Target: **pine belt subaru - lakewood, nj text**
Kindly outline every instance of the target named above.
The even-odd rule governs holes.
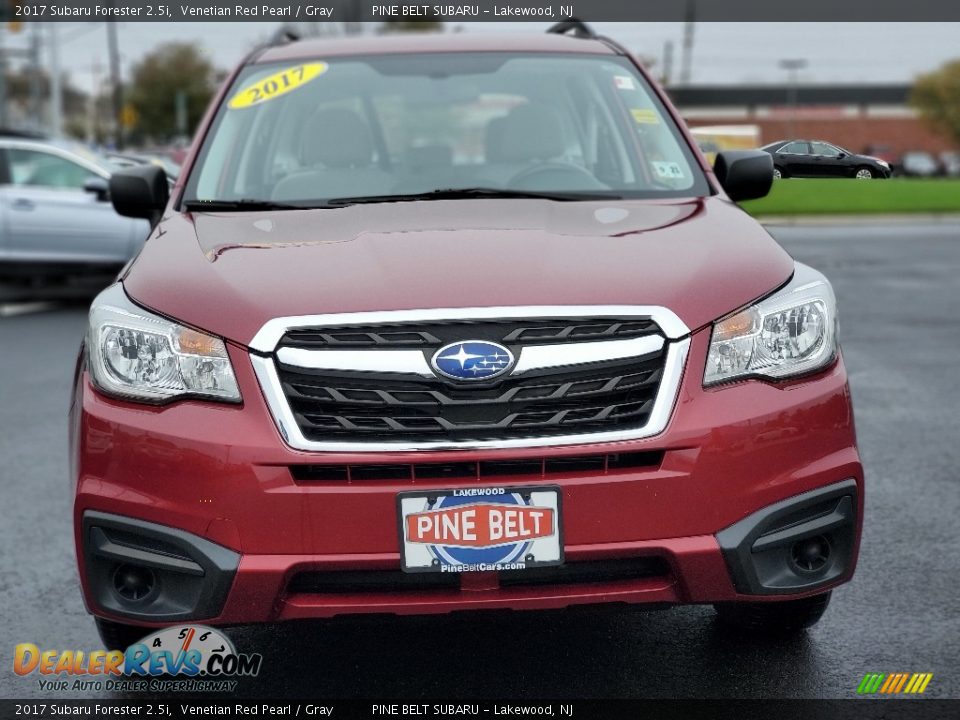
[[[831,286],[820,273],[791,259],[734,201],[765,195],[772,183],[772,159],[761,151],[721,152],[711,170],[662,91],[619,45],[572,21],[541,35],[468,34],[290,42],[255,50],[231,76],[212,105],[172,192],[158,166],[131,168],[110,179],[111,200],[121,214],[150,219],[154,228],[142,251],[92,305],[70,413],[76,550],[85,601],[107,643],[118,647],[156,627],[193,620],[214,626],[367,613],[411,614],[490,609],[542,609],[594,603],[715,604],[722,621],[779,630],[805,627],[820,617],[835,586],[851,579],[858,551],[863,505],[863,480]]]

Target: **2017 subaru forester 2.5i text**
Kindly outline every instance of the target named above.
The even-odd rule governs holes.
[[[71,411],[75,538],[84,598],[109,646],[122,646],[151,627],[194,621],[216,626],[367,613],[410,614],[489,609],[546,609],[593,603],[714,604],[722,621],[775,630],[803,628],[820,618],[833,588],[853,575],[862,522],[863,480],[831,286],[819,272],[793,261],[734,201],[764,195],[773,181],[769,154],[747,151],[723,153],[708,167],[664,94],[622,48],[577,26],[575,35],[443,35],[293,42],[257,50],[230,76],[199,129],[193,151],[170,195],[161,168],[131,168],[111,179],[111,198],[121,214],[151,218],[154,228],[141,253],[93,303]]]

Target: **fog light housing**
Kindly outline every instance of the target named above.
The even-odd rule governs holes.
[[[152,595],[156,587],[156,578],[153,572],[148,568],[127,564],[117,565],[113,575],[113,591],[126,602],[144,602]]]
[[[857,525],[857,483],[851,479],[797,495],[759,510],[720,532],[716,536],[737,591],[742,594],[764,595],[787,594],[815,590],[838,581],[850,572],[856,543]]]

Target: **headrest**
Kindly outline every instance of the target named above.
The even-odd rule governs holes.
[[[561,155],[565,149],[561,124],[554,109],[546,105],[538,103],[528,103],[514,108],[502,120],[502,126],[494,131],[501,137],[495,143],[495,151],[501,161],[523,162],[533,160],[547,160]]]
[[[319,110],[313,116],[303,130],[301,145],[301,161],[308,166],[321,163],[329,168],[367,167],[373,160],[373,147],[369,127],[357,112],[342,108]]]

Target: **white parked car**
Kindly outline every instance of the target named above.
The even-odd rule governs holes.
[[[48,281],[71,276],[112,275],[137,253],[150,230],[147,221],[122,217],[113,210],[108,193],[108,182],[112,172],[119,168],[106,159],[75,143],[0,134],[0,280]]]

